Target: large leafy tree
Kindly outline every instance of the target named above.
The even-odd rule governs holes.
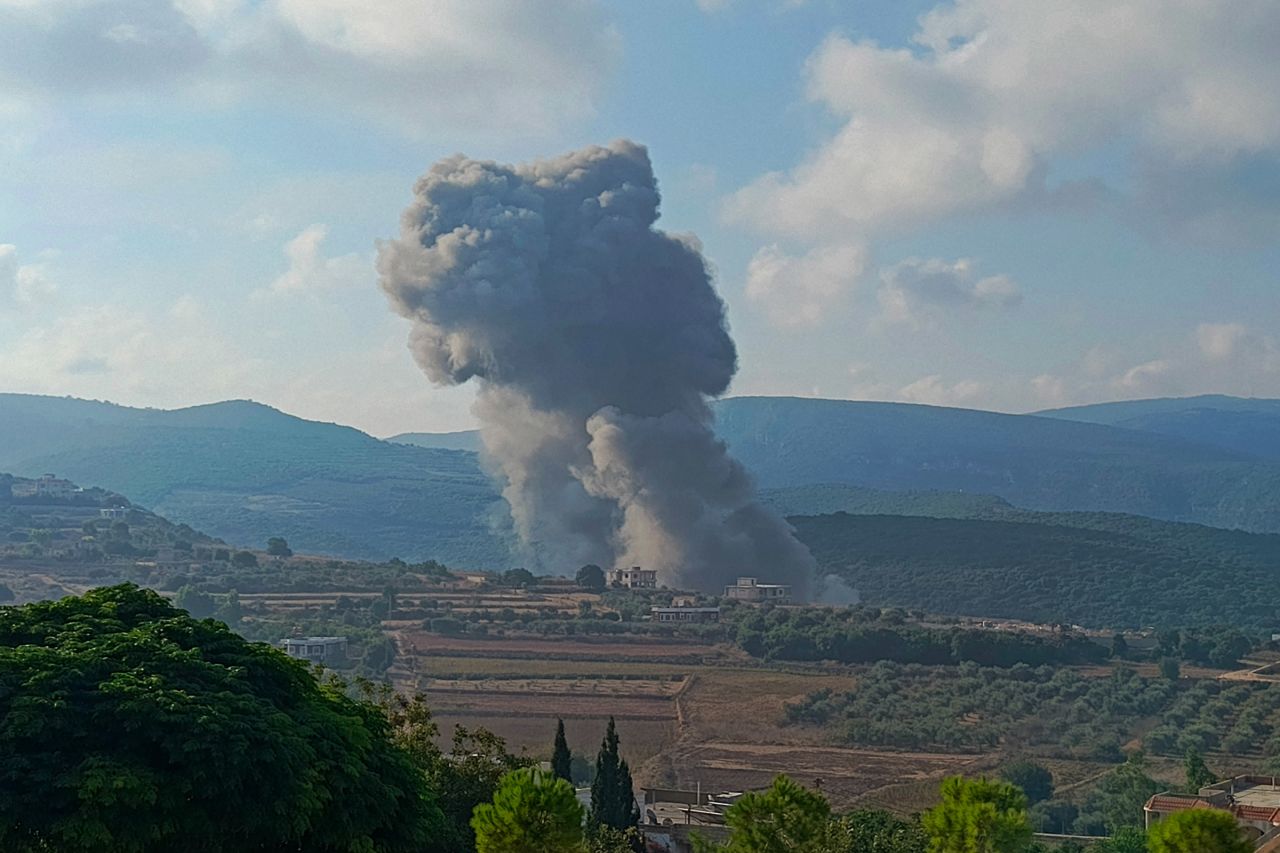
[[[941,786],[942,803],[922,815],[922,822],[929,837],[931,853],[1022,853],[1031,841],[1033,832],[1028,819],[1026,797],[1020,789],[1006,782],[983,779],[966,779],[958,776],[945,779]]]
[[[611,716],[597,759],[595,777],[592,783],[590,816],[593,823],[624,830],[637,825],[640,817],[634,794],[633,783],[628,764],[619,754],[619,741],[614,720]]]
[[[887,812],[878,810],[860,810],[849,813],[833,823],[826,846],[820,849],[825,853],[900,853],[926,853],[928,846],[928,838],[919,822],[915,820],[903,820]]]
[[[1114,833],[1126,826],[1142,826],[1144,819],[1143,807],[1150,797],[1165,787],[1148,775],[1145,754],[1139,751],[1132,754],[1120,767],[1104,778],[1097,791],[1097,798],[1108,830]]]
[[[435,791],[445,819],[440,835],[440,846],[451,853],[469,853],[477,848],[471,821],[474,809],[480,804],[490,801],[504,776],[511,771],[526,767],[531,763],[528,759],[510,754],[504,739],[483,728],[455,727],[450,750],[446,752],[439,745],[440,731],[423,696],[419,694],[408,696],[394,692],[388,685],[375,685],[366,681],[361,683],[367,698],[381,709],[391,724],[394,741],[411,759],[425,778],[429,789]]]
[[[1192,792],[1198,792],[1200,788],[1210,785],[1216,781],[1215,775],[1207,766],[1201,753],[1193,748],[1189,748],[1186,753],[1184,761],[1184,767],[1187,788]]]
[[[582,849],[584,811],[570,783],[534,768],[522,768],[508,773],[502,777],[491,803],[482,803],[475,808],[471,822],[475,835],[477,853],[575,853]]]
[[[596,592],[602,592],[606,587],[606,577],[604,572],[598,565],[588,564],[581,567],[576,573],[575,580],[578,586]]]
[[[318,682],[305,666],[265,645],[249,643],[214,621],[196,621],[152,592],[126,584],[52,602],[7,609],[0,614],[0,849],[8,851],[114,851],[134,853],[180,849],[202,853],[289,849],[301,851],[437,851],[442,815],[408,757],[392,743],[386,719],[375,706],[349,699],[337,684]]]
[[[1019,760],[1003,767],[1000,772],[1001,778],[1021,789],[1027,797],[1029,803],[1033,804],[1052,799],[1054,791],[1053,777],[1050,771],[1042,765],[1028,760]]]
[[[1192,809],[1176,813],[1156,823],[1148,833],[1147,847],[1150,853],[1248,853],[1255,848],[1246,838],[1241,827],[1232,814],[1214,809]]]

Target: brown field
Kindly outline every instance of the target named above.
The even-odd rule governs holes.
[[[747,660],[746,654],[723,647],[674,641],[655,641],[631,638],[561,639],[506,637],[486,639],[444,636],[419,630],[406,629],[396,633],[401,655],[432,657],[438,655],[457,657],[462,656],[567,660],[591,660],[632,662],[647,660],[676,662],[703,663],[724,660]],[[429,669],[429,663],[422,668]]]

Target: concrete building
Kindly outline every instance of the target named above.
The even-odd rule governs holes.
[[[1277,777],[1246,775],[1223,781],[1201,788],[1196,794],[1160,793],[1150,798],[1144,808],[1145,824],[1148,829],[1163,818],[1187,809],[1204,808],[1218,809],[1231,813],[1241,825],[1259,849],[1269,849],[1280,837],[1280,787],[1277,783]]]
[[[789,603],[792,598],[792,586],[785,584],[763,584],[753,577],[739,577],[736,584],[725,586],[725,598],[750,603]]]
[[[281,641],[284,649],[290,657],[330,666],[343,662],[346,658],[347,638],[332,636],[330,637],[313,637],[289,638]]]
[[[41,478],[31,481],[19,481],[12,484],[11,493],[14,498],[44,498],[58,500],[64,500],[73,497],[78,490],[75,484],[68,480],[59,478],[52,474],[45,474]]]
[[[610,581],[612,586],[633,589],[657,589],[657,570],[648,570],[637,567],[628,569],[614,568],[610,574]]]
[[[666,607],[656,606],[651,607],[651,617],[653,621],[668,623],[717,623],[720,619],[721,612],[719,607],[701,607],[688,604],[680,604],[675,606]]]

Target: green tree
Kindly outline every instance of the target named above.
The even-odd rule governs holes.
[[[232,587],[228,592],[215,612],[213,616],[223,622],[233,629],[239,626],[242,618],[242,608],[237,590]]]
[[[726,811],[725,822],[731,831],[729,841],[719,849],[727,853],[784,853],[788,851],[819,851],[830,836],[830,807],[823,795],[805,788],[784,775],[778,775],[766,791],[746,793]]]
[[[929,837],[931,853],[1021,853],[1033,837],[1027,813],[1027,799],[1021,790],[1010,783],[979,778],[971,780],[956,776],[944,780],[941,786],[941,803],[922,815],[922,822]]]
[[[1233,815],[1227,812],[1214,809],[1189,809],[1172,815],[1154,824],[1148,833],[1147,846],[1150,853],[1250,853],[1255,847],[1245,836],[1242,828]]]
[[[253,568],[257,568],[259,564],[257,556],[251,552],[242,550],[235,552],[231,559],[232,565],[237,568],[246,569]]]
[[[267,554],[274,557],[285,558],[291,557],[293,553],[285,539],[281,537],[270,537],[267,542]]]
[[[567,741],[563,720],[559,719],[557,725],[551,762],[551,768],[554,775],[558,778],[568,781],[572,784],[572,756]]]
[[[1209,785],[1216,781],[1216,777],[1207,766],[1200,752],[1194,748],[1189,748],[1185,754],[1184,765],[1186,784],[1189,791],[1196,792],[1201,788]]]
[[[502,777],[491,803],[482,803],[475,808],[471,823],[475,836],[477,853],[573,853],[582,849],[584,811],[570,783],[534,768],[522,768],[508,773]]]
[[[1022,760],[1007,765],[1000,770],[1001,778],[1020,788],[1026,796],[1030,805],[1052,799],[1054,792],[1053,778],[1051,772],[1043,766],[1032,761]]]
[[[1164,656],[1159,662],[1159,671],[1161,676],[1170,681],[1175,681],[1179,679],[1180,675],[1180,662],[1177,657],[1169,656]]]
[[[385,684],[376,685],[366,680],[359,680],[359,684],[367,698],[381,709],[391,726],[395,743],[409,755],[425,777],[429,788],[436,792],[445,819],[438,846],[453,853],[467,853],[476,849],[474,835],[470,820],[476,807],[491,800],[502,777],[509,771],[529,766],[529,760],[510,754],[502,738],[482,728],[454,727],[450,752],[444,752],[438,744],[440,731],[422,695],[405,696]]]
[[[1113,658],[1122,659],[1128,656],[1129,650],[1129,645],[1123,634],[1116,633],[1112,639],[1111,646],[1111,655]]]
[[[1101,842],[1090,849],[1096,853],[1148,853],[1146,834],[1143,830],[1132,826],[1127,826],[1122,828],[1105,841]]]
[[[212,596],[190,585],[183,585],[176,593],[174,603],[176,607],[187,612],[192,618],[203,619],[213,616],[216,609],[216,604]]]
[[[586,847],[587,853],[633,853],[637,850],[644,850],[643,839],[638,829],[633,827],[626,830],[618,830],[611,827],[596,825],[588,828],[587,832]]]
[[[1126,762],[1102,780],[1097,790],[1097,798],[1108,831],[1114,833],[1126,826],[1142,826],[1144,819],[1144,805],[1150,797],[1164,787],[1146,773],[1145,754],[1139,751],[1131,755]]]
[[[928,838],[918,820],[903,820],[887,812],[878,810],[858,810],[848,814],[833,823],[823,853],[926,853],[929,844]]]
[[[435,842],[443,822],[441,813],[408,756],[393,744],[387,723],[376,707],[349,698],[338,684],[317,682],[306,667],[265,644],[249,643],[215,621],[195,621],[154,592],[124,585],[5,611],[0,626],[0,778],[22,782],[0,785],[0,849],[18,853],[100,851],[143,853],[187,849],[208,853],[257,850],[446,851]]]
[[[606,587],[606,580],[604,572],[600,566],[593,564],[586,564],[576,572],[575,581],[579,587],[596,592],[603,592]]]
[[[633,783],[628,764],[619,754],[619,741],[614,718],[610,717],[602,744],[597,756],[595,777],[592,782],[590,815],[592,823],[623,830],[636,826],[639,821],[639,809],[635,801]]]
[[[5,584],[0,584],[0,603],[12,602],[15,598],[15,594],[9,586]]]
[[[524,568],[516,568],[505,571],[501,577],[503,585],[515,588],[520,588],[532,586],[536,584],[537,580],[536,576],[531,572]]]

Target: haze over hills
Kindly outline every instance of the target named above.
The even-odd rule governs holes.
[[[463,568],[511,565],[509,513],[471,451],[409,445],[410,435],[383,442],[353,428],[298,419],[254,402],[233,401],[167,412],[65,398],[0,394],[0,468],[24,475],[52,472],[119,491],[179,522],[191,524],[233,543],[260,544],[270,536],[283,535],[300,550],[363,558],[437,559]],[[716,404],[719,433],[758,479],[767,500],[785,513],[856,511],[965,518],[999,511],[1002,505],[1048,511],[1106,511],[1280,533],[1280,462],[1184,438],[1074,420],[902,404],[759,397],[725,399]],[[447,441],[465,448],[475,433],[418,436],[423,443]]]
[[[1044,411],[1037,414],[1047,417],[1093,423],[1167,435],[1272,459],[1280,459],[1280,400],[1206,395],[1189,398],[1168,398],[1108,403]]]

